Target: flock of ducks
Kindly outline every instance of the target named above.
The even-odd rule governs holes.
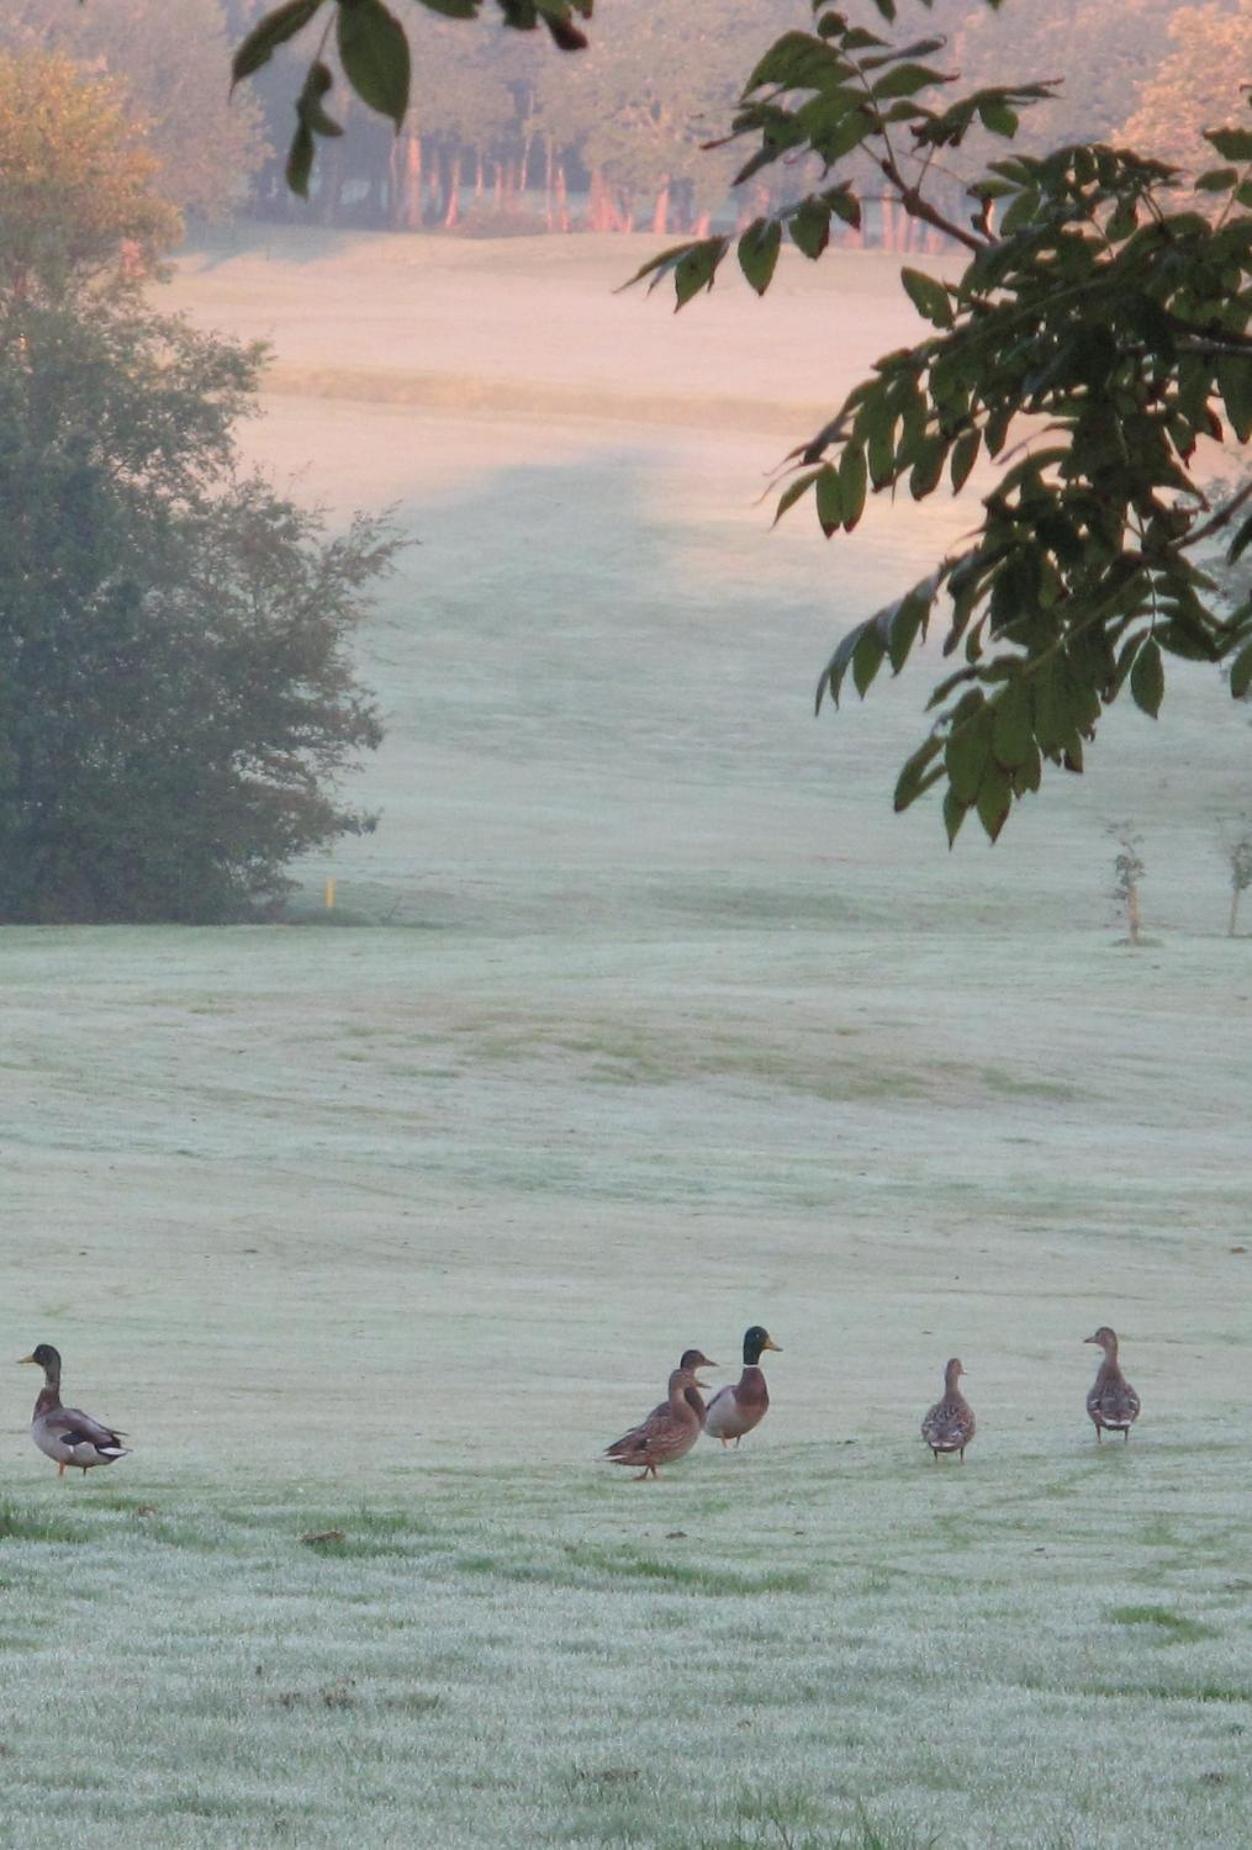
[[[660,1464],[673,1462],[691,1450],[703,1432],[735,1445],[762,1420],[769,1407],[769,1394],[759,1362],[763,1351],[779,1349],[762,1326],[752,1326],[744,1336],[743,1372],[738,1383],[723,1388],[705,1405],[706,1384],[697,1379],[696,1369],[717,1366],[696,1349],[686,1350],[669,1378],[667,1397],[643,1421],[607,1448],[604,1456],[614,1463],[638,1468],[636,1481],[657,1476]],[[1084,1341],[1102,1348],[1104,1358],[1085,1403],[1100,1443],[1105,1431],[1121,1432],[1125,1441],[1140,1412],[1140,1397],[1120,1370],[1116,1332],[1104,1325]],[[926,1411],[920,1431],[935,1460],[942,1454],[956,1454],[961,1462],[977,1430],[975,1414],[958,1385],[965,1371],[959,1358],[951,1358],[944,1369],[944,1396]]]
[[[749,1327],[743,1340],[743,1369],[738,1382],[721,1388],[706,1402],[709,1384],[698,1379],[697,1370],[718,1366],[697,1349],[686,1349],[668,1380],[667,1398],[603,1453],[610,1462],[636,1468],[636,1481],[657,1477],[660,1464],[672,1463],[690,1451],[703,1433],[735,1446],[762,1421],[771,1403],[760,1359],[765,1351],[782,1352],[762,1325]],[[58,1476],[74,1465],[84,1472],[129,1455],[121,1434],[78,1409],[64,1408],[60,1395],[62,1357],[54,1347],[42,1343],[20,1361],[44,1369],[44,1385],[37,1398],[30,1431],[34,1444],[58,1466]],[[1120,1370],[1117,1333],[1103,1325],[1084,1341],[1102,1349],[1103,1359],[1085,1404],[1100,1443],[1105,1430],[1128,1435],[1140,1412],[1140,1397]],[[955,1453],[961,1461],[976,1432],[976,1417],[958,1385],[965,1372],[960,1359],[952,1358],[945,1367],[943,1397],[926,1412],[920,1431],[934,1458]]]

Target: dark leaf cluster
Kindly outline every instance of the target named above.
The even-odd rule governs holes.
[[[961,492],[976,468],[991,478],[975,538],[897,602],[849,632],[824,668],[816,699],[838,702],[847,680],[864,696],[885,660],[896,674],[936,623],[952,666],[932,694],[933,727],[897,780],[898,810],[940,784],[950,841],[972,810],[994,841],[1017,798],[1038,789],[1046,763],[1080,772],[1101,713],[1124,689],[1153,718],[1163,699],[1169,658],[1228,664],[1235,695],[1252,688],[1252,598],[1230,608],[1205,562],[1205,543],[1232,527],[1231,560],[1252,543],[1251,485],[1214,508],[1197,486],[1192,465],[1202,442],[1252,437],[1252,129],[1221,129],[1208,137],[1226,165],[1202,175],[1198,185],[1225,200],[1217,219],[1178,206],[1174,170],[1105,145],[1075,145],[1043,158],[1010,155],[970,186],[968,220],[948,220],[926,196],[932,154],[960,141],[973,123],[1011,139],[1022,108],[1047,98],[1050,86],[1034,82],[946,100],[951,74],[925,62],[943,48],[934,37],[896,47],[820,5],[814,33],[787,33],[752,71],[732,133],[758,141],[741,178],[782,157],[817,156],[826,179],[821,190],[740,235],[738,263],[759,293],[770,285],[784,234],[809,258],[820,256],[831,211],[853,220],[858,197],[839,169],[854,152],[869,161],[906,211],[944,231],[970,254],[958,280],[905,268],[901,283],[933,334],[883,358],[820,432],[797,451],[778,514],[810,495],[824,533],[854,530],[870,494]],[[710,237],[661,252],[638,275],[673,280],[679,306],[714,281],[732,240]]]
[[[336,78],[326,59],[332,36],[339,66],[348,87],[365,105],[400,129],[410,104],[411,60],[408,36],[402,23],[382,0],[285,0],[264,14],[235,51],[232,64],[233,83],[239,83],[265,66],[277,50],[321,18],[323,27],[320,43],[295,102],[297,121],[285,168],[289,187],[306,198],[319,137],[339,137],[343,127],[325,107]],[[584,50],[588,39],[576,20],[592,16],[593,0],[495,0],[504,26],[524,32],[544,26],[557,49],[568,51]],[[453,20],[476,21],[484,10],[484,0],[420,0],[429,12]]]

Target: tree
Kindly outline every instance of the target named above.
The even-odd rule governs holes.
[[[736,180],[743,184],[781,162],[814,161],[822,179],[806,197],[759,216],[736,242],[739,265],[754,290],[769,290],[784,237],[815,260],[829,244],[832,219],[859,224],[863,205],[855,175],[869,167],[890,208],[944,235],[966,256],[963,273],[949,282],[906,269],[901,280],[932,334],[886,357],[795,455],[779,513],[807,497],[828,536],[858,525],[868,493],[963,491],[980,459],[992,474],[970,542],[842,640],[820,678],[817,697],[837,704],[848,677],[863,696],[886,660],[898,674],[934,622],[944,623],[944,652],[958,663],[931,693],[932,726],[896,781],[897,810],[940,784],[949,842],[972,811],[995,841],[1016,801],[1039,788],[1045,763],[1080,772],[1103,710],[1125,689],[1147,715],[1159,713],[1171,658],[1227,665],[1236,697],[1252,686],[1252,599],[1228,610],[1206,565],[1206,547],[1233,529],[1232,558],[1252,542],[1251,487],[1214,506],[1201,485],[1196,454],[1204,440],[1252,437],[1252,127],[1209,129],[1203,138],[1220,162],[1195,179],[1218,220],[1173,197],[1177,171],[1126,149],[1084,140],[1045,154],[1011,153],[971,182],[960,213],[934,176],[976,129],[1012,143],[1025,110],[1049,100],[1056,86],[1042,77],[959,90],[941,36],[895,43],[816,0],[813,32],[786,32],[749,72],[728,133],[750,147]],[[408,99],[408,61],[403,29],[378,0],[331,7],[347,81],[398,124]],[[715,235],[662,252],[639,275],[672,279],[679,308],[713,283],[735,241]],[[322,0],[297,0],[271,14],[235,58],[242,76],[323,10]],[[331,72],[316,61],[306,89],[294,183],[307,183],[316,120]],[[557,0],[501,0],[511,24],[550,20]],[[894,20],[897,0],[873,0],[882,19]]]
[[[1138,105],[1123,126],[1125,137],[1148,154],[1194,174],[1208,164],[1209,153],[1202,129],[1233,121],[1244,112],[1243,81],[1248,74],[1245,62],[1252,23],[1252,6],[1245,0],[1236,4],[1185,6],[1174,11],[1168,22],[1169,45],[1161,62],[1139,93]]]
[[[113,77],[124,95],[126,113],[153,158],[159,196],[189,216],[216,220],[238,205],[265,152],[260,109],[251,97],[239,97],[232,107],[221,74],[229,42],[227,23],[218,0],[109,0],[105,3],[48,5],[48,0],[7,0],[0,24],[0,42],[17,53],[36,51],[59,54],[83,70]]]
[[[149,261],[178,237],[182,225],[176,209],[153,189],[158,164],[127,112],[125,93],[114,81],[85,82],[75,63],[63,56],[22,56],[0,52],[0,293],[7,299],[19,299],[29,291],[47,295],[116,272],[123,244]]]
[[[347,644],[397,544],[384,522],[357,519],[343,537],[327,540],[320,519],[237,472],[233,424],[252,408],[263,354],[152,312],[122,251],[128,241],[168,228],[104,81],[85,79],[56,58],[25,61],[0,96],[24,112],[16,125],[0,105],[0,150],[17,147],[33,122],[46,155],[35,171],[6,160],[0,198],[0,482],[0,920],[234,919],[282,897],[290,857],[372,823],[335,797],[336,777],[380,739],[378,715],[353,675]],[[87,208],[75,179],[77,160],[104,174]],[[37,237],[28,230],[35,197],[44,214],[62,212]]]

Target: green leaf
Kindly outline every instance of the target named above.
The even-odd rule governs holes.
[[[853,681],[859,695],[863,698],[877,673],[885,654],[885,648],[875,623],[864,624],[851,660]]]
[[[980,445],[980,432],[976,429],[966,430],[956,441],[952,448],[950,476],[953,492],[958,493],[968,479],[976,462]]]
[[[480,0],[420,0],[422,4],[429,10],[443,16],[455,19],[474,19],[479,11]]]
[[[343,134],[343,127],[328,115],[321,101],[333,86],[333,76],[328,67],[319,61],[310,67],[296,102],[296,111],[300,122],[316,135],[333,138]]]
[[[953,845],[969,806],[961,802],[950,786],[945,794],[943,804],[943,817],[950,849]]]
[[[1223,128],[1204,132],[1204,137],[1224,159],[1235,161],[1252,161],[1252,130],[1233,128]]]
[[[830,537],[843,522],[843,500],[839,472],[834,466],[828,465],[822,468],[816,479],[815,495],[817,515],[821,528],[826,537]]]
[[[1034,792],[1039,789],[1042,775],[1042,758],[1037,746],[1032,743],[1029,754],[1021,764],[1012,768],[1010,780],[1014,794],[1019,796],[1028,792]]]
[[[933,435],[925,440],[909,477],[910,494],[914,500],[922,500],[932,493],[941,479],[948,453],[948,444],[944,438]]]
[[[1030,690],[1026,681],[1019,675],[1008,682],[992,704],[993,719],[991,744],[993,756],[999,765],[1010,769],[1026,762],[1034,747],[1034,742]]]
[[[265,14],[236,50],[232,62],[232,85],[255,72],[269,61],[277,47],[298,34],[320,9],[324,0],[286,0],[283,4]]]
[[[1019,118],[1015,111],[999,98],[989,97],[979,101],[978,113],[983,126],[991,133],[1007,139],[1013,138],[1019,125]]]
[[[946,287],[940,281],[914,269],[904,267],[899,274],[902,284],[918,312],[927,320],[941,329],[949,329],[953,324],[953,311]]]
[[[788,231],[793,242],[810,261],[819,258],[829,243],[831,208],[813,199],[805,199],[788,220]]]
[[[815,712],[819,712],[824,694],[828,692],[833,703],[838,706],[843,681],[856,649],[864,632],[869,625],[862,624],[855,626],[842,638],[819,679],[816,693]]]
[[[776,85],[786,89],[813,89],[849,74],[851,69],[840,54],[820,38],[794,30],[786,33],[767,50],[747,79],[743,93],[746,97],[759,88]]]
[[[859,522],[863,511],[867,492],[867,468],[864,450],[860,443],[853,441],[845,446],[839,464],[840,486],[843,508],[843,524],[845,532],[851,532]]]
[[[1252,642],[1243,648],[1235,658],[1230,672],[1230,683],[1232,698],[1243,699],[1252,687]]]
[[[738,245],[738,259],[745,278],[759,296],[765,293],[771,281],[777,264],[781,241],[781,227],[776,219],[756,219],[741,235]]]
[[[569,5],[563,0],[535,0],[535,6],[544,23],[555,46],[563,52],[575,52],[587,48],[588,42],[586,35],[572,23]],[[582,0],[574,0],[584,17],[590,14],[590,4],[584,4]]]
[[[872,87],[872,95],[876,101],[911,95],[934,85],[939,85],[954,81],[950,76],[932,68],[913,62],[903,62],[890,67]]]
[[[1206,171],[1198,176],[1194,183],[1196,190],[1205,191],[1225,191],[1236,185],[1239,178],[1238,171],[1230,166]]]
[[[1008,776],[998,765],[990,764],[978,790],[977,805],[979,817],[991,843],[995,842],[1008,816],[1012,802],[1012,791]]]
[[[289,189],[301,198],[307,199],[315,146],[312,132],[305,122],[301,121],[296,130],[289,149],[285,171],[286,182]]]
[[[940,571],[915,586],[887,615],[887,636],[889,657],[893,673],[897,675],[902,671],[919,630],[924,630],[928,622],[940,580]]]
[[[727,237],[713,237],[687,247],[674,268],[676,300],[676,313],[701,289],[711,289],[716,272],[730,244]]]
[[[372,109],[391,120],[398,132],[408,108],[410,81],[410,58],[407,34],[380,0],[339,0],[338,45],[343,71],[354,92]]]
[[[1231,424],[1240,442],[1247,442],[1252,435],[1252,356],[1246,359],[1229,355],[1219,360],[1216,367],[1216,380]]]
[[[1160,648],[1154,639],[1149,638],[1136,654],[1130,675],[1130,690],[1135,703],[1154,719],[1158,713],[1164,693],[1164,672]]]
[[[823,195],[823,199],[829,204],[833,213],[855,230],[859,230],[862,222],[861,201],[848,185],[844,185],[828,191]]]
[[[946,741],[945,760],[950,782],[958,799],[967,806],[976,800],[990,757],[990,731],[986,721],[986,709],[981,707],[976,713],[953,730]]]
[[[933,736],[908,758],[901,770],[894,790],[893,807],[896,813],[902,813],[927,789],[944,775],[943,767],[932,763],[942,750],[942,742]]]
[[[807,491],[820,477],[822,469],[811,469],[795,478],[782,493],[777,506],[773,525],[777,525],[785,514]]]

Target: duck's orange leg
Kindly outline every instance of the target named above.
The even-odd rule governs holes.
[[[58,1477],[63,1477],[67,1468],[66,1463],[62,1460],[58,1465]]]

